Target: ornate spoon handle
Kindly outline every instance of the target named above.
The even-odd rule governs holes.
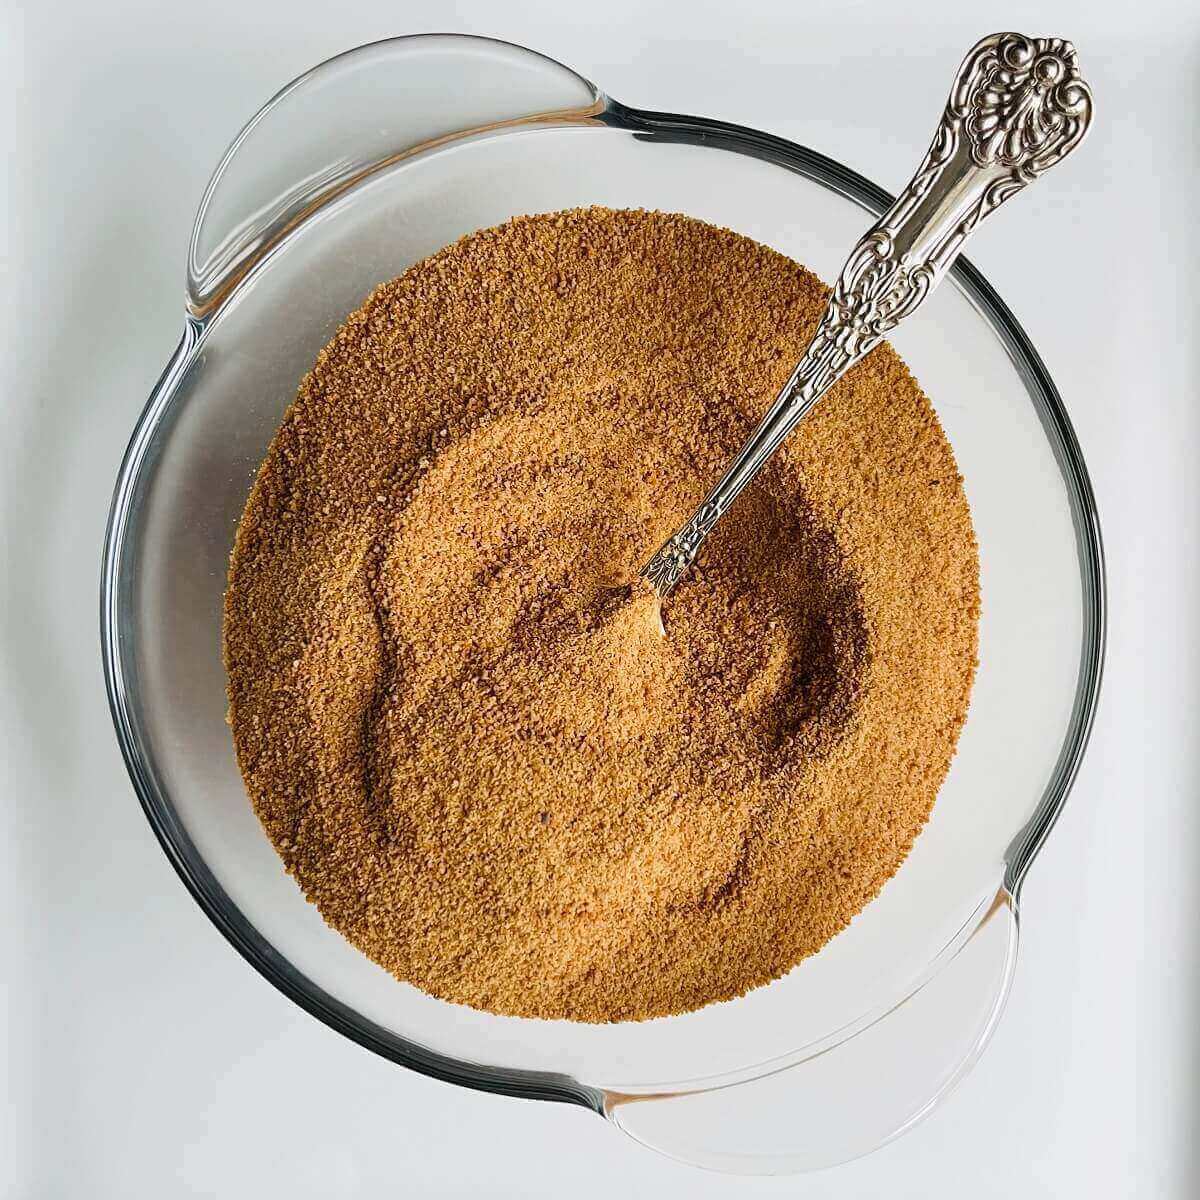
[[[844,266],[810,346],[767,414],[687,523],[660,548],[640,572],[661,598],[670,592],[688,568],[714,525],[793,429],[832,386],[891,330],[914,312],[942,278],[981,219],[1069,154],[1080,143],[1092,121],[1092,97],[1088,85],[1080,78],[1075,50],[1068,41],[998,32],[976,43],[959,68],[941,121],[922,164],[894,204],[859,241]]]

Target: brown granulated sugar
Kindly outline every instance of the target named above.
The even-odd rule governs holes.
[[[287,868],[330,925],[394,975],[438,997],[498,1013],[600,1022],[674,1015],[774,980],[839,932],[897,870],[929,814],[966,714],[976,655],[979,569],[970,516],[951,450],[923,393],[891,347],[881,344],[817,408],[714,532],[695,570],[665,604],[663,637],[644,591],[620,588],[702,497],[788,377],[822,310],[827,289],[803,267],[748,239],[683,216],[595,208],[523,218],[468,236],[377,289],[320,354],[267,453],[239,527],[226,602],[225,647],[235,748],[253,805]]]

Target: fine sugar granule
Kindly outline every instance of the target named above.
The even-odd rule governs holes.
[[[827,289],[802,267],[751,240],[680,215],[591,209],[520,218],[463,239],[377,289],[320,354],[263,462],[238,531],[226,601],[225,643],[234,745],[252,802],[283,862],[328,923],[387,970],[438,997],[498,1013],[599,1022],[669,1015],[733,997],[782,975],[842,929],[896,871],[928,816],[965,719],[977,652],[978,563],[970,516],[951,450],[920,387],[885,343],[836,386],[717,527],[694,570],[663,607],[664,637],[636,571],[703,496],[789,376],[822,312]]]

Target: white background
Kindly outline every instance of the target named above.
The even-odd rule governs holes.
[[[195,5],[103,1],[7,4],[0,29],[7,153],[0,407],[0,483],[4,544],[0,608],[0,1012],[6,1009],[7,1053],[0,1095],[0,1195],[39,1198],[443,1196],[1180,1197],[1200,1195],[1200,772],[1194,730],[1199,694],[1196,452],[1200,449],[1200,233],[1200,12],[1193,3],[797,2],[408,3],[211,0]],[[113,741],[97,660],[98,557],[110,488],[129,430],[180,329],[185,238],[207,174],[240,124],[283,82],[332,53],[381,36],[437,29],[493,33],[557,56],[631,104],[711,115],[767,129],[831,153],[894,191],[923,150],[958,58],[979,35],[1000,28],[1072,37],[1096,93],[1098,120],[1090,142],[1049,182],[983,229],[970,252],[1033,336],[1066,398],[1096,483],[1110,558],[1111,636],[1105,692],[1092,747],[1067,811],[1035,867],[1024,896],[1023,948],[1009,1010],[985,1059],[946,1106],[908,1137],[859,1163],[802,1179],[732,1180],[676,1165],[630,1143],[582,1110],[479,1095],[407,1073],[352,1045],[296,1009],[241,962],[184,892],[140,815]]]

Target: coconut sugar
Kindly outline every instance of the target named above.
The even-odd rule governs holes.
[[[462,239],[377,289],[320,354],[266,455],[239,527],[226,600],[225,651],[236,754],[257,814],[287,868],[330,925],[392,974],[440,998],[503,1014],[600,1022],[675,1015],[775,980],[844,928],[897,870],[930,813],[965,718],[975,664],[979,597],[976,541],[952,453],[927,398],[891,347],[883,343],[829,393],[720,523],[656,624],[655,599],[633,583],[640,566],[691,512],[789,377],[820,317],[828,290],[809,271],[758,243],[681,215],[590,209],[517,219]]]

